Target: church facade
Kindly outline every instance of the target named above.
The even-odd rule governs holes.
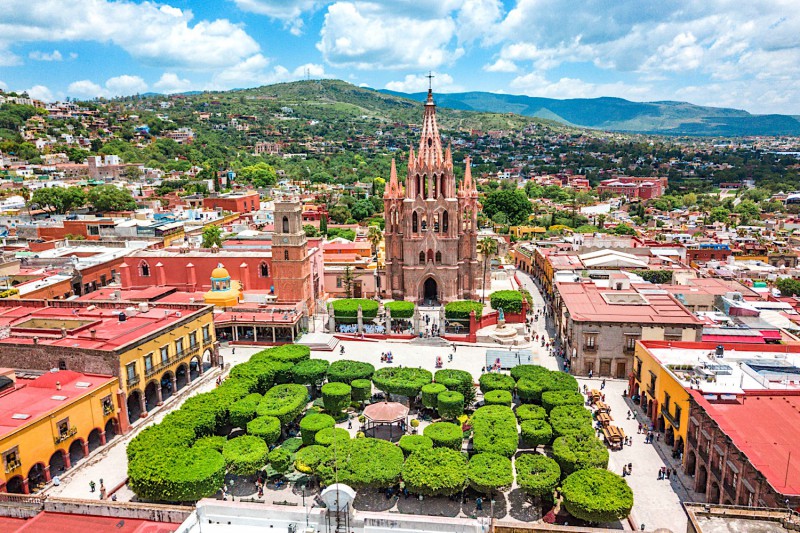
[[[464,179],[457,189],[450,146],[443,150],[436,118],[436,109],[430,89],[424,111],[423,123],[418,151],[410,149],[405,186],[401,186],[398,180],[395,162],[392,161],[390,179],[384,194],[385,217],[386,285],[393,299],[414,301],[421,304],[444,303],[456,300],[477,298],[477,292],[481,287],[481,270],[477,255],[477,232],[478,192],[472,179],[469,158],[467,158]]]

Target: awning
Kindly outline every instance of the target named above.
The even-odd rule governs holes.
[[[769,340],[781,340],[782,336],[779,330],[760,330],[761,335],[763,335],[764,339]]]
[[[757,335],[750,336],[718,335],[702,335],[702,342],[727,343],[743,343],[752,344],[765,343],[764,337]]]

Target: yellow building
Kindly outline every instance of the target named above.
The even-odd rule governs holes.
[[[119,433],[116,418],[118,410],[117,399],[118,381],[116,377],[88,374],[66,370],[42,373],[39,377],[26,378],[27,374],[15,375],[14,371],[5,370],[0,377],[0,451],[3,469],[0,473],[0,491],[26,494],[37,491],[54,476],[59,476],[98,447],[104,445]]]
[[[546,234],[547,229],[543,227],[535,226],[511,226],[508,232],[516,238],[521,240],[530,239]]]
[[[214,305],[221,308],[237,306],[242,296],[242,291],[239,281],[233,280],[228,272],[220,262],[217,267],[211,272],[211,289],[204,294],[204,301],[208,304]]]

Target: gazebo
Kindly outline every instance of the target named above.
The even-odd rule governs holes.
[[[385,426],[389,427],[389,440],[392,441],[394,436],[393,432],[393,428],[396,423],[400,426],[399,437],[404,433],[403,429],[407,423],[409,409],[406,405],[396,402],[381,402],[367,405],[363,412],[365,419],[364,428],[364,432],[366,436],[376,437],[376,430],[381,427]]]

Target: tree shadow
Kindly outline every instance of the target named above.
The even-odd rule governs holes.
[[[459,515],[461,504],[460,495],[453,498],[442,496],[429,496],[420,501],[418,496],[412,495],[407,499],[401,496],[397,503],[397,508],[399,512],[406,514],[437,516],[455,517]]]
[[[509,511],[510,516],[517,520],[528,522],[536,521],[541,519],[543,515],[542,510],[542,503],[541,499],[528,496],[521,488],[516,488],[508,493]]]
[[[494,500],[494,512],[492,515],[492,506],[491,502],[492,498],[487,495],[483,495],[470,490],[467,495],[466,502],[462,504],[461,509],[465,516],[479,518],[492,516],[496,519],[503,519],[508,513],[508,501],[504,493],[496,493],[493,498]],[[476,500],[477,496],[482,499],[482,509],[478,511]]]
[[[394,496],[387,499],[383,490],[366,489],[358,491],[353,502],[353,508],[361,511],[380,512],[384,512],[392,509],[397,501]]]

